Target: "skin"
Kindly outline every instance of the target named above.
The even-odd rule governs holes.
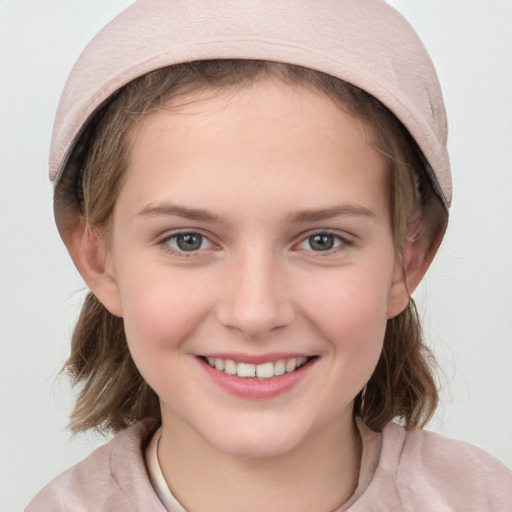
[[[133,138],[125,180],[116,205],[108,237],[80,234],[78,265],[93,292],[113,314],[123,317],[130,350],[139,370],[161,399],[163,433],[158,452],[161,469],[174,495],[188,511],[215,510],[334,510],[350,496],[357,484],[360,446],[352,415],[353,400],[371,376],[380,355],[387,320],[402,311],[409,300],[402,265],[394,250],[389,201],[389,173],[386,160],[375,148],[378,142],[373,128],[347,113],[321,94],[266,79],[236,91],[216,93],[181,108],[179,112],[157,112],[146,117]],[[271,398],[251,399],[233,395],[213,382],[199,357],[220,354],[268,358],[275,354],[299,354],[314,358],[294,387]],[[178,232],[198,233],[203,237],[199,250],[180,251]],[[334,248],[321,252],[310,237],[328,233]]]

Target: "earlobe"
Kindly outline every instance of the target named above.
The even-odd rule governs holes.
[[[75,265],[84,280],[91,291],[106,308],[115,316],[122,317],[122,310],[117,283],[112,269],[109,263],[104,233],[99,229],[89,229],[85,224],[85,220],[81,219],[69,231],[66,240],[66,246]]]
[[[410,296],[409,290],[407,284],[406,276],[404,272],[404,268],[401,262],[397,261],[395,265],[393,280],[388,301],[388,305],[387,318],[390,319],[404,311],[408,304]]]

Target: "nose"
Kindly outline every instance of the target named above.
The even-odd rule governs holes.
[[[217,317],[220,323],[226,327],[252,339],[260,338],[292,323],[295,313],[285,273],[278,259],[270,254],[264,254],[260,251],[248,250],[247,253],[235,259],[229,266],[225,284],[222,291],[222,297],[217,306]]]

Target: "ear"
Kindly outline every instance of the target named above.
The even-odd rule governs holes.
[[[429,236],[424,235],[419,237],[417,231],[418,226],[416,225],[411,228],[401,262],[397,261],[395,268],[388,307],[388,319],[392,318],[405,310],[409,302],[410,297],[421,281],[430,265],[436,253],[443,236],[437,237],[433,242]]]
[[[122,317],[122,310],[118,287],[111,265],[108,265],[108,252],[103,231],[99,229],[90,229],[85,225],[85,221],[82,217],[77,223],[68,230],[65,242],[67,248],[76,267],[89,288],[99,301],[115,316]]]

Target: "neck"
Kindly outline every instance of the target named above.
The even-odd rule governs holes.
[[[347,501],[357,487],[361,453],[359,434],[352,417],[314,433],[299,446],[286,453],[264,458],[244,458],[231,455],[216,449],[186,425],[174,418],[164,417],[158,455],[163,475],[172,493],[188,512],[220,510],[227,512],[243,510],[249,512],[265,510],[269,512],[283,511],[304,512],[313,510],[324,511],[334,510]]]

